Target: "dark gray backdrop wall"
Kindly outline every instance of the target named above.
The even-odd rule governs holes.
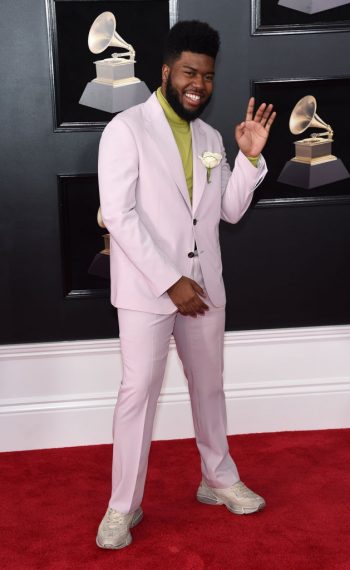
[[[106,296],[67,295],[66,270],[62,254],[64,243],[59,175],[87,175],[96,174],[99,131],[54,132],[45,0],[3,0],[1,26],[2,53],[6,54],[1,63],[1,101],[2,119],[1,140],[0,247],[1,343],[14,343],[111,337],[117,334],[116,316]],[[227,328],[231,330],[338,324],[350,323],[348,295],[350,284],[348,256],[350,238],[348,202],[300,205],[254,205],[237,226],[222,225],[221,236],[228,299]],[[231,164],[236,150],[233,138],[234,125],[243,118],[252,80],[346,76],[348,72],[347,54],[350,47],[350,33],[342,31],[337,33],[251,36],[250,4],[249,0],[179,0],[180,19],[197,18],[207,21],[221,32],[222,50],[218,61],[215,96],[205,118],[222,132]],[[81,206],[81,215],[92,212],[91,195]],[[345,116],[341,128],[347,128]]]

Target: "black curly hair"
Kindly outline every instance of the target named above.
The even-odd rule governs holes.
[[[220,40],[218,32],[209,26],[207,23],[195,20],[189,21],[178,21],[170,30],[165,45],[163,60],[164,64],[170,64],[180,58],[183,51],[187,51],[195,53],[207,55],[215,59],[219,50],[220,44]]]

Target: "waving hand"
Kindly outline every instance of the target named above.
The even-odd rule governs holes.
[[[276,116],[276,112],[272,111],[274,105],[263,103],[261,104],[254,115],[254,107],[255,101],[254,97],[251,97],[248,104],[245,121],[236,126],[235,133],[236,141],[241,151],[247,156],[255,157],[260,155],[267,141],[271,126]]]

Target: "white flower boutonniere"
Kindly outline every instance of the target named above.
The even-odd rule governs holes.
[[[207,170],[207,182],[210,183],[211,169],[219,165],[222,159],[222,155],[218,153],[211,152],[205,151],[202,155],[198,157],[206,168]]]

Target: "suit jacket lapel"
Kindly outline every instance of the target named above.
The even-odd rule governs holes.
[[[206,151],[211,149],[205,148],[206,142],[206,136],[204,131],[198,121],[194,121],[191,123],[192,139],[193,163],[193,200],[192,198],[193,205],[192,207],[194,215],[198,207],[204,192],[205,187],[207,183],[207,173],[206,169],[198,157]]]
[[[165,165],[166,169],[170,176],[175,182],[185,201],[189,209],[191,209],[191,205],[189,197],[187,185],[181,157],[174,137],[171,128],[157,99],[154,93],[145,104],[146,127],[158,150],[160,158]]]

